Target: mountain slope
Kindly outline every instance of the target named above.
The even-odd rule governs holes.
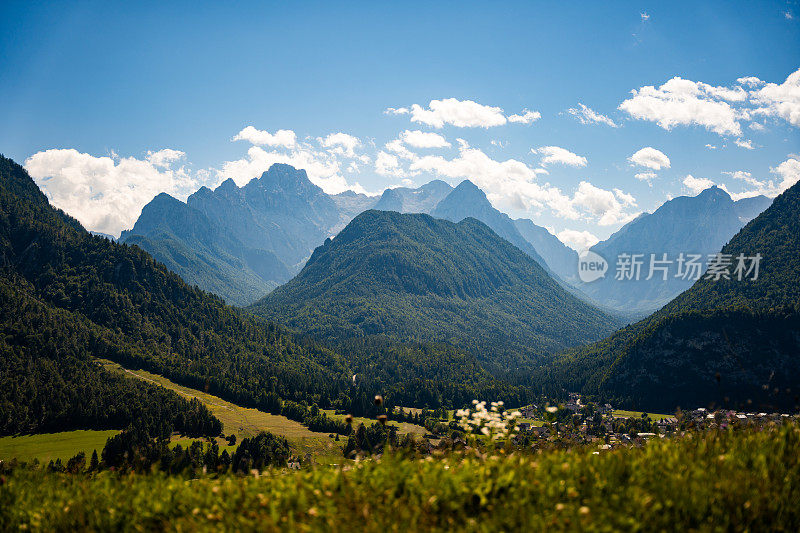
[[[379,200],[372,208],[377,210],[392,211],[403,213],[430,213],[442,199],[446,197],[453,189],[449,184],[440,180],[434,180],[415,189],[404,187],[393,188],[385,190]]]
[[[518,248],[535,260],[544,270],[549,270],[547,263],[534,247],[521,235],[511,218],[494,208],[488,200],[484,192],[468,180],[464,180],[431,211],[431,216],[448,220],[455,222],[459,222],[469,217],[475,218],[488,226],[498,235]]]
[[[336,339],[380,335],[403,341],[445,341],[472,351],[484,362],[519,361],[598,338],[614,329],[614,320],[564,291],[536,262],[475,219],[466,219],[457,224],[427,216],[373,210],[360,214],[340,234],[317,249],[299,275],[250,307],[256,314],[284,321],[291,327],[324,338]]]
[[[147,251],[157,260],[179,275],[189,284],[199,286],[221,296],[230,303],[241,305],[254,301],[282,282],[290,278],[289,270],[274,253],[260,249],[246,247],[234,237],[220,229],[219,225],[213,223],[201,212],[162,192],[145,206],[140,217],[132,229],[123,233],[120,240],[130,245],[136,245]]]
[[[578,253],[567,246],[545,228],[537,225],[528,219],[514,219],[514,224],[519,233],[528,241],[545,261],[548,267],[562,279],[574,283],[577,279]]]
[[[70,428],[66,421],[80,419],[85,427],[103,427],[104,419],[123,425],[131,418],[159,421],[170,414],[170,402],[157,395],[141,396],[119,388],[93,361],[93,357],[107,358],[129,368],[143,368],[186,386],[204,390],[237,404],[279,414],[286,400],[351,411],[354,415],[375,414],[372,399],[377,392],[411,407],[458,407],[476,397],[501,397],[523,404],[532,400],[531,392],[496,381],[475,363],[475,357],[449,346],[429,344],[372,342],[356,351],[359,340],[354,340],[343,356],[308,339],[299,339],[281,328],[224,304],[219,298],[189,286],[139,248],[90,235],[73,219],[52,207],[21,166],[0,157],[0,358],[0,431]],[[198,418],[193,407],[183,409],[187,431]]]
[[[657,271],[652,279],[648,280],[651,253],[658,259],[666,252],[668,260],[676,260],[680,254],[699,254],[704,261],[709,254],[715,253],[750,220],[769,206],[770,200],[764,196],[734,202],[728,194],[720,188],[712,187],[695,197],[679,197],[668,201],[651,214],[643,214],[626,225],[608,239],[593,246],[591,250],[607,260],[609,267],[606,277],[591,283],[580,284],[579,288],[591,298],[605,306],[640,317],[651,313],[691,286],[694,280],[677,277],[674,264],[665,281]],[[641,276],[639,280],[615,280],[617,258],[622,254],[642,254]]]
[[[213,191],[204,186],[189,197],[185,204],[163,194],[156,197],[146,206],[132,229],[123,233],[119,241],[140,246],[188,282],[219,295],[231,304],[244,305],[252,302],[296,273],[316,246],[338,227],[342,227],[351,217],[342,211],[356,209],[367,200],[360,197],[342,198],[337,202],[310,181],[305,172],[284,164],[275,164],[260,177],[239,188],[230,178]]]
[[[219,298],[190,287],[140,249],[90,235],[73,219],[52,207],[21,166],[4,157],[0,161],[0,279],[21,302],[35,302],[44,309],[35,314],[51,313],[62,321],[63,345],[52,341],[54,353],[70,349],[165,375],[174,381],[208,391],[241,404],[271,410],[281,398],[309,401],[324,395],[332,399],[350,387],[346,378],[351,373],[337,354],[311,343],[301,343],[273,324],[263,322],[225,305]],[[17,329],[12,335],[37,337],[29,304],[12,307],[3,314]],[[48,341],[44,337],[40,344],[20,344],[27,357],[36,358]],[[66,333],[75,327],[84,333]]]
[[[721,251],[733,257],[763,255],[757,279],[700,279],[692,287],[647,319],[621,330],[602,342],[557,358],[553,365],[542,370],[540,379],[572,389],[582,387],[585,392],[610,398],[629,406],[653,410],[714,404],[749,409],[795,408],[800,402],[800,290],[800,185],[796,184],[776,199],[768,209],[744,227]]]

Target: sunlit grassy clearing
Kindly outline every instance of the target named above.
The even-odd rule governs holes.
[[[263,430],[287,438],[297,453],[310,453],[325,456],[341,456],[341,446],[345,443],[333,441],[326,433],[313,432],[298,422],[279,415],[274,415],[255,409],[242,407],[205,392],[179,385],[162,376],[142,370],[130,370],[110,361],[100,360],[108,369],[124,373],[130,377],[155,383],[178,393],[187,398],[196,398],[205,404],[222,423],[225,434],[235,434],[238,442],[243,438],[255,436]],[[182,445],[190,443],[192,439],[180,439]]]
[[[21,461],[27,462],[36,459],[43,463],[60,459],[64,463],[81,451],[85,452],[88,459],[94,449],[100,454],[108,438],[119,432],[115,430],[96,431],[92,430],[79,430],[75,431],[32,435],[0,437],[0,459],[6,461],[16,458]]]
[[[611,414],[615,417],[630,417],[639,418],[642,416],[643,412],[636,411],[618,410],[613,410]],[[675,416],[674,414],[664,414],[646,413],[649,417],[651,419],[655,421],[659,421],[665,418],[669,418]]]

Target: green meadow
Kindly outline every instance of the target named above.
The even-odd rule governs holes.
[[[88,458],[95,449],[99,455],[108,438],[119,432],[115,430],[102,431],[84,430],[46,434],[14,436],[8,436],[0,438],[0,460],[8,461],[15,458],[21,461],[30,461],[37,459],[45,464],[51,460],[61,459],[63,463],[81,451],[85,452]]]

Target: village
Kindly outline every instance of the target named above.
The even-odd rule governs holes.
[[[573,444],[598,444],[600,449],[609,449],[619,446],[642,445],[649,439],[684,435],[688,431],[721,430],[749,427],[761,427],[771,424],[777,425],[792,420],[800,420],[800,416],[785,413],[743,412],[732,410],[711,410],[701,407],[688,411],[679,411],[673,415],[653,414],[617,410],[607,403],[597,405],[591,402],[583,403],[579,394],[571,393],[568,400],[557,407],[533,404],[519,409],[520,414],[515,441],[519,444],[530,444],[535,447],[544,442],[563,442]]]

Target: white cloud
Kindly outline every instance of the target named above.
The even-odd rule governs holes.
[[[598,243],[600,239],[596,236],[588,231],[582,231],[566,229],[556,235],[563,243],[579,252],[585,250]]]
[[[664,129],[669,130],[678,125],[698,125],[722,135],[741,135],[741,128],[739,121],[742,115],[728,103],[743,101],[748,94],[740,87],[733,89],[722,87],[716,87],[700,82],[674,77],[659,87],[647,86],[631,91],[632,96],[620,104],[619,109],[626,112],[636,119],[647,120],[655,122]]]
[[[587,165],[587,159],[568,150],[557,146],[543,146],[536,150],[532,149],[532,153],[536,153],[542,155],[541,163],[544,167],[550,164],[561,164],[578,167],[583,167]]]
[[[715,150],[717,147],[715,145],[707,144],[706,143],[705,147],[710,150]]]
[[[566,111],[575,117],[583,124],[588,124],[592,123],[605,124],[615,128],[619,126],[610,118],[595,111],[579,102],[579,108],[570,108]]]
[[[683,183],[692,193],[697,194],[715,185],[713,181],[707,178],[696,178],[692,175],[688,175],[684,178]]]
[[[183,152],[167,149],[148,153],[147,159],[98,157],[72,149],[50,149],[33,155],[25,161],[25,168],[48,197],[53,205],[62,209],[79,220],[88,229],[118,236],[122,230],[132,227],[139,215],[143,206],[162,191],[182,199],[204,184],[205,175],[193,176],[183,167],[172,169],[171,164],[184,156]]]
[[[752,99],[759,107],[755,109],[753,113],[769,116],[779,116],[794,126],[800,126],[800,68],[787,77],[783,84],[768,83],[758,90],[751,93]]]
[[[185,157],[185,153],[181,151],[170,149],[164,149],[157,151],[147,151],[147,160],[156,167],[165,168],[170,167],[172,163]]]
[[[330,134],[324,138],[318,138],[318,141],[323,147],[331,149],[334,153],[351,158],[356,158],[355,148],[361,145],[361,141],[356,137],[345,133],[339,132]]]
[[[776,167],[770,169],[771,172],[778,175],[782,180],[778,186],[781,192],[784,191],[796,183],[800,180],[800,161],[795,158],[790,158],[781,163]]]
[[[749,128],[755,131],[764,131],[766,127],[762,124],[755,122],[754,122],[749,125]]]
[[[531,111],[525,109],[522,114],[513,114],[507,117],[508,121],[514,123],[529,124],[535,122],[541,118],[541,112]]]
[[[762,195],[772,198],[780,194],[800,180],[800,161],[791,157],[777,166],[770,168],[770,172],[778,176],[781,180],[777,183],[773,180],[760,180],[753,177],[751,173],[745,171],[723,172],[723,173],[738,181],[744,182],[750,187],[738,193],[729,193],[733,199],[737,201],[743,198],[747,198]],[[723,189],[728,190],[724,185],[720,185]]]
[[[652,147],[644,147],[633,154],[627,159],[633,164],[654,170],[660,170],[664,168],[670,168],[671,163],[668,157],[662,152]]]
[[[737,78],[738,85],[731,87],[717,86],[676,77],[671,79],[659,87],[645,86],[630,92],[632,96],[621,103],[619,109],[628,113],[632,118],[651,121],[668,130],[679,125],[699,125],[720,135],[742,136],[742,122],[751,122],[756,115],[780,118],[795,126],[800,126],[800,68],[789,75],[782,84],[768,83],[753,76]],[[763,125],[754,123],[749,126],[755,130],[763,130]]]
[[[450,147],[451,145],[443,136],[432,132],[423,132],[419,130],[406,130],[400,134],[400,139],[407,145],[417,148],[439,148]]]
[[[737,145],[736,146],[750,150],[754,150],[754,147],[751,140],[747,140],[737,139],[733,142]]]
[[[752,173],[745,171],[733,171],[731,172],[723,172],[721,173],[729,176],[734,179],[742,181],[753,186],[760,187],[764,184],[756,179],[752,177]]]
[[[375,171],[382,176],[403,178],[406,177],[406,173],[401,167],[398,157],[384,151],[380,151],[375,160]]]
[[[637,213],[626,213],[625,209],[636,205],[635,199],[630,195],[624,193],[618,189],[610,191],[599,188],[586,181],[581,181],[573,199],[573,205],[582,208],[597,217],[599,225],[604,226],[627,222],[635,217]]]
[[[650,16],[650,15],[645,12],[643,12],[640,14],[642,21],[646,21],[649,20]]]
[[[235,141],[243,140],[255,145],[277,147],[293,148],[296,143],[296,135],[294,131],[290,130],[279,130],[273,134],[263,130],[259,130],[252,126],[247,126],[231,139]]]
[[[634,177],[638,180],[646,182],[652,188],[652,182],[658,175],[654,172],[647,171],[649,172],[643,172],[637,173]]]
[[[748,77],[741,77],[737,79],[737,83],[745,87],[757,87],[765,84],[765,82],[754,76],[750,76]]]
[[[385,109],[385,114],[404,115],[411,115],[411,121],[427,125],[436,128],[442,128],[445,124],[460,127],[481,127],[486,128],[504,125],[509,122],[528,124],[538,120],[541,116],[540,112],[525,110],[520,114],[505,116],[502,108],[480,104],[471,100],[459,100],[454,97],[440,100],[431,100],[427,108],[414,104],[410,107],[389,108]]]
[[[431,100],[427,109],[417,104],[413,104],[408,112],[411,116],[411,121],[441,129],[445,124],[461,127],[480,127],[487,128],[506,124],[507,120],[501,108],[483,105],[470,100],[459,100],[455,98],[439,100]],[[395,110],[394,114],[400,114],[399,110]]]

